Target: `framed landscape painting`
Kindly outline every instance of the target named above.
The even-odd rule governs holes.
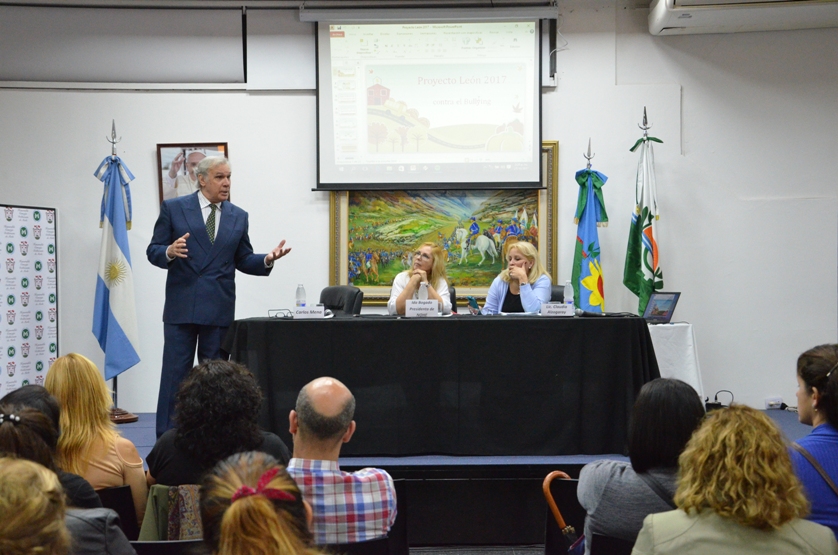
[[[330,201],[330,285],[351,284],[364,290],[364,302],[369,305],[386,305],[393,278],[411,264],[410,255],[424,242],[434,242],[445,250],[449,283],[456,288],[458,297],[473,296],[484,299],[492,281],[505,266],[505,248],[516,241],[529,241],[538,248],[541,259],[555,284],[557,275],[555,238],[558,192],[557,187],[558,142],[546,141],[542,144],[543,189],[386,191],[332,191]],[[477,234],[472,233],[475,222],[479,230]]]

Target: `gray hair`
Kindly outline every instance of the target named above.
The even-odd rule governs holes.
[[[223,156],[215,156],[213,157],[206,157],[198,163],[195,169],[196,178],[200,178],[202,176],[205,180],[209,180],[209,172],[215,167],[222,164],[227,164],[231,169],[231,164],[227,158]]]
[[[349,427],[354,416],[355,404],[355,398],[352,394],[341,411],[337,415],[329,417],[320,414],[312,405],[305,388],[303,388],[298,395],[295,408],[297,414],[299,427],[319,440],[324,441],[339,439]]]

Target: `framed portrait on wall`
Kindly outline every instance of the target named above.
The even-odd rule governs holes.
[[[160,200],[161,204],[165,200],[194,193],[198,190],[197,178],[194,173],[195,166],[204,158],[214,156],[223,156],[229,158],[228,146],[226,142],[217,142],[213,143],[179,143],[157,144],[158,175]]]
[[[555,284],[557,277],[556,221],[558,204],[558,141],[544,141],[542,147],[543,189],[384,191],[332,191],[330,199],[330,285],[354,285],[364,290],[364,303],[370,305],[386,305],[394,276],[410,266],[412,252],[425,241],[435,243],[444,249],[449,283],[456,288],[458,297],[473,296],[484,299],[492,281],[505,266],[505,249],[515,241],[528,241],[537,247],[542,262]]]

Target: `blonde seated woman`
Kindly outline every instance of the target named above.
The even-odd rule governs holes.
[[[541,263],[535,246],[528,242],[520,241],[513,244],[508,249],[506,258],[507,266],[494,280],[489,289],[484,307],[481,312],[485,314],[512,313],[537,313],[541,308],[541,304],[551,301],[551,279]]]
[[[47,391],[57,399],[61,406],[57,460],[59,468],[80,475],[90,483],[95,490],[126,485],[130,485],[138,523],[142,523],[148,493],[142,460],[134,444],[121,436],[109,417],[112,400],[102,375],[94,363],[82,355],[73,353],[58,358],[49,369],[44,384]]]
[[[38,464],[27,460],[7,458],[0,458],[0,552],[4,555],[26,555],[30,554],[49,555],[64,555],[69,552],[70,536],[64,522],[65,512],[64,492],[59,480],[53,472]]]
[[[420,288],[427,287],[427,298],[436,300],[441,304],[443,314],[449,314],[452,309],[445,266],[444,252],[442,248],[432,242],[425,242],[413,254],[411,268],[400,273],[394,279],[388,304],[388,310],[391,315],[405,315],[406,301],[410,299],[418,299]]]
[[[679,481],[674,500],[679,509],[647,516],[634,546],[633,555],[658,554],[733,554],[737,555],[832,554],[838,553],[838,544],[830,528],[802,519],[808,514],[809,506],[800,483],[793,473],[790,457],[780,431],[768,416],[750,407],[736,405],[709,413],[704,422],[691,438],[679,459]]]
[[[203,477],[200,503],[205,545],[213,555],[318,555],[310,528],[312,517],[311,507],[304,499],[297,485],[282,465],[267,453],[250,451],[233,455],[218,463],[212,471]]]

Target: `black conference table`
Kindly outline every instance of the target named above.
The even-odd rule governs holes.
[[[638,317],[550,318],[531,316],[454,316],[443,318],[401,318],[367,315],[319,320],[257,318],[234,321],[223,345],[233,359],[246,365],[256,376],[266,397],[259,423],[291,444],[287,420],[300,388],[316,377],[327,375],[343,381],[355,394],[357,431],[351,441],[342,448],[341,456],[486,455],[504,456],[625,453],[629,414],[641,385],[660,376],[646,322]]]

